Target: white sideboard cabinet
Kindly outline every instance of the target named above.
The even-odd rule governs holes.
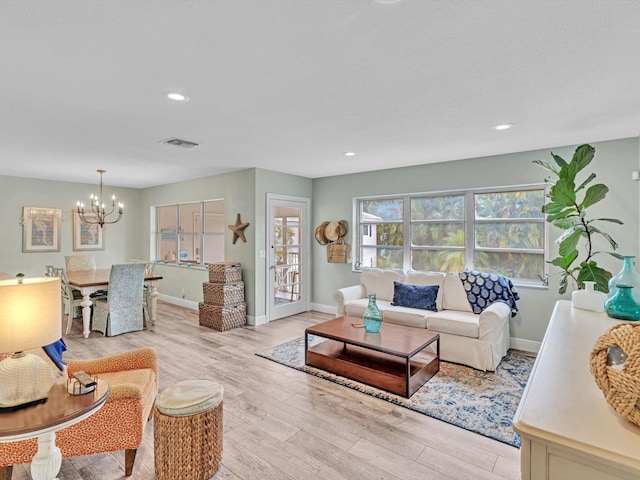
[[[597,313],[573,308],[570,301],[562,300],[556,304],[538,356],[513,421],[514,430],[521,435],[521,480],[640,480],[640,428],[622,418],[608,405],[589,370],[589,355],[597,338],[610,327],[620,322],[610,318],[604,313]]]

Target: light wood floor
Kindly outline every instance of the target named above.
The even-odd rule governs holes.
[[[157,323],[147,330],[108,338],[94,331],[88,340],[81,336],[81,320],[76,318],[72,334],[66,337],[69,358],[92,358],[143,346],[154,346],[159,350],[161,389],[183,379],[210,378],[224,385],[224,447],[222,464],[213,479],[257,479],[266,480],[311,479],[461,479],[518,479],[520,454],[518,449],[449,425],[409,410],[258,357],[255,353],[301,336],[306,326],[331,318],[325,314],[310,312],[276,321],[264,326],[241,328],[222,333],[198,326],[198,312],[159,301]],[[59,480],[110,480],[124,478],[124,452],[115,452],[64,459],[59,476]],[[154,478],[153,423],[149,422],[130,480],[149,480]],[[28,464],[14,467],[13,480],[29,480]]]

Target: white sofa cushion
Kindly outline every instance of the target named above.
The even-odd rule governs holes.
[[[428,329],[438,332],[474,338],[479,338],[479,316],[470,312],[466,312],[450,310],[446,310],[441,312],[433,312],[425,311],[428,313],[426,325]]]
[[[443,299],[443,309],[450,310],[455,310],[463,312],[473,312],[472,308],[468,300],[467,295],[461,280],[457,273],[447,273],[444,278]]]
[[[361,276],[361,284],[365,287],[365,291],[367,295],[375,292],[377,300],[386,300],[390,301],[393,299],[394,287],[394,281],[403,282],[405,276],[403,271],[399,270],[386,270],[375,268],[363,268]]]
[[[426,328],[427,319],[425,315],[426,311],[414,308],[397,306],[394,306],[389,309],[382,310],[383,322],[398,324],[411,327],[422,328]]]
[[[443,309],[443,299],[445,274],[440,272],[431,272],[409,271],[402,283],[411,285],[430,286],[439,286],[438,295],[436,299],[436,307],[439,311]],[[461,288],[462,284],[460,284]]]
[[[345,314],[348,316],[357,317],[361,319],[363,316],[368,304],[368,298],[363,298],[351,301],[345,305]],[[380,311],[383,313],[385,309],[397,308],[399,307],[391,307],[390,301],[386,300],[376,300],[376,303]],[[384,322],[384,316],[383,319]]]

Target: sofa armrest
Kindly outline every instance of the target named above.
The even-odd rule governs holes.
[[[142,400],[144,395],[142,389],[139,385],[133,384],[123,384],[119,385],[115,385],[111,386],[110,394],[107,400],[112,401],[124,399],[134,399],[139,401]]]
[[[356,285],[347,287],[336,290],[334,297],[337,303],[337,316],[344,315],[346,314],[345,309],[345,304],[351,301],[363,298],[365,298],[365,288],[361,285]]]
[[[74,371],[85,371],[92,374],[96,374],[148,368],[154,371],[157,379],[158,373],[158,354],[155,348],[147,347],[116,354],[105,357],[88,360],[84,360],[68,359],[68,375],[71,377]]]
[[[480,315],[479,320],[479,339],[490,338],[495,338],[496,332],[504,327],[504,323],[509,321],[511,310],[507,304],[503,302],[497,301],[488,306]]]

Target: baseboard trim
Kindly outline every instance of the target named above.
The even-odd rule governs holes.
[[[511,337],[510,342],[510,348],[524,351],[529,352],[538,353],[541,345],[541,342],[534,341],[520,338]]]
[[[312,303],[310,305],[310,310],[316,311],[329,314],[336,315],[337,310],[336,306],[327,305]]]
[[[247,321],[248,325],[257,326],[264,325],[268,323],[268,319],[266,315],[261,315],[259,316],[247,316]]]
[[[198,302],[196,302],[176,297],[170,296],[163,294],[158,294],[157,299],[173,304],[185,307],[190,309],[197,310],[199,309]]]
[[[510,348],[535,353],[539,352],[541,342],[534,341],[526,339],[512,337],[510,340]],[[159,294],[157,298],[163,301],[195,310],[199,310],[198,302],[183,299],[166,295]],[[313,303],[309,305],[311,310],[323,313],[335,315],[337,310],[335,306]],[[247,324],[253,326],[258,326],[268,324],[267,315],[255,316],[251,316],[247,315]]]
[[[162,294],[159,294],[157,298],[165,302],[195,310],[199,310],[199,302],[196,302]],[[247,325],[260,325],[268,323],[265,316],[256,317],[247,315]]]

